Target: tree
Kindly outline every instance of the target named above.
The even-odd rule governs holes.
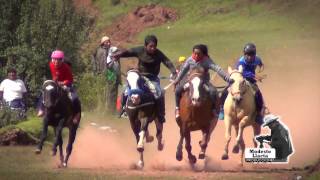
[[[0,0],[1,5],[0,8],[1,13],[0,22],[0,62],[1,67],[0,76],[9,67],[15,67],[17,70],[21,79],[24,80],[29,91],[29,104],[35,101],[43,81],[50,77],[48,66],[51,52],[56,49],[60,49],[64,51],[66,56],[66,60],[73,64],[72,69],[77,74],[84,69],[79,52],[81,46],[88,36],[95,19],[89,16],[86,12],[75,8],[72,0],[12,0],[8,1],[4,0]]]

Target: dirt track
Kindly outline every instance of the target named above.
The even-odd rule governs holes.
[[[273,50],[267,55],[262,57],[266,65],[265,73],[269,76],[260,86],[266,102],[271,112],[281,116],[284,123],[288,126],[290,130],[295,151],[291,157],[289,164],[281,165],[274,165],[254,166],[250,164],[245,164],[244,169],[251,172],[249,176],[256,176],[262,168],[265,173],[272,172],[276,169],[290,169],[293,167],[302,167],[314,163],[320,154],[320,142],[315,138],[320,136],[319,127],[318,115],[320,104],[320,84],[320,70],[319,72],[320,63],[318,60],[319,54],[318,50],[319,46],[319,42],[310,42],[304,44],[299,47],[283,48],[279,51]],[[82,130],[79,132],[70,163],[70,167],[83,168],[93,168],[116,169],[115,173],[124,174],[140,174],[155,175],[154,170],[159,170],[165,175],[169,174],[178,176],[181,174],[186,174],[186,176],[197,178],[205,178],[211,175],[204,173],[194,175],[185,158],[182,162],[175,161],[175,152],[178,141],[178,128],[174,120],[174,105],[172,89],[166,95],[167,121],[164,128],[165,148],[163,152],[157,152],[155,143],[146,145],[145,156],[145,168],[143,172],[138,172],[130,170],[132,165],[137,160],[138,156],[135,150],[134,138],[128,124],[117,133],[108,133],[97,129],[87,124],[83,126]],[[220,121],[213,133],[207,152],[209,159],[207,163],[206,170],[210,172],[222,172],[220,173],[215,173],[218,177],[230,174],[229,172],[241,170],[237,167],[238,155],[231,155],[230,160],[226,161],[220,160],[224,144],[224,123]],[[193,151],[196,155],[199,151],[198,141],[200,138],[200,133],[195,131],[192,135],[193,143]],[[250,128],[245,130],[246,143],[247,147],[253,147],[250,137],[252,136],[252,131]],[[201,170],[204,166],[204,162],[200,161],[196,168]],[[291,176],[290,171],[281,171],[285,174]],[[265,129],[263,133],[269,132]],[[163,85],[167,84],[164,80]]]
[[[129,123],[117,133],[110,133],[103,131],[89,125],[85,125],[79,133],[75,144],[74,153],[71,158],[70,166],[78,168],[94,168],[113,169],[120,174],[140,174],[154,176],[154,170],[160,171],[162,175],[176,175],[185,174],[199,178],[204,178],[212,176],[208,173],[192,174],[193,170],[198,171],[215,172],[215,175],[224,176],[231,173],[236,176],[238,171],[241,175],[250,173],[253,176],[274,173],[276,177],[283,178],[289,176],[291,177],[300,172],[291,172],[283,169],[290,169],[294,167],[302,168],[307,165],[314,163],[317,157],[319,157],[320,142],[313,139],[320,136],[318,129],[319,125],[318,119],[316,115],[320,106],[320,87],[318,83],[320,79],[320,73],[317,69],[320,67],[320,63],[316,60],[317,53],[311,51],[305,61],[300,61],[302,55],[294,53],[298,51],[291,49],[286,52],[279,53],[274,52],[263,59],[270,59],[275,56],[282,60],[281,63],[277,62],[273,64],[266,60],[266,71],[268,78],[260,86],[262,90],[268,106],[272,112],[281,116],[284,123],[288,126],[290,130],[295,151],[291,157],[289,164],[279,165],[259,165],[245,164],[244,169],[239,169],[238,164],[239,156],[231,154],[230,160],[224,161],[220,160],[224,145],[224,125],[222,121],[219,121],[217,126],[213,133],[207,152],[208,159],[205,166],[205,161],[198,161],[194,170],[189,165],[186,157],[180,162],[176,161],[175,156],[176,147],[178,142],[178,128],[174,120],[174,104],[172,90],[169,90],[166,96],[167,121],[165,125],[164,133],[165,141],[165,148],[163,152],[156,151],[156,143],[147,144],[145,149],[145,167],[143,172],[138,172],[131,170],[132,164],[136,162],[138,157],[135,147],[133,135],[129,127]],[[199,151],[198,141],[200,140],[200,132],[192,133],[193,151],[196,155]],[[246,143],[247,147],[253,147],[250,137],[252,136],[252,128],[245,129]],[[308,70],[298,70],[302,65],[307,66]],[[154,134],[154,126],[152,123],[151,127]],[[247,173],[240,173],[244,170]],[[287,67],[282,65],[287,63]],[[164,86],[167,82],[163,81]],[[263,133],[268,131],[264,130]]]

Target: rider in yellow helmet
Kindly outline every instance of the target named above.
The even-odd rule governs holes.
[[[180,56],[178,59],[178,63],[177,63],[176,68],[177,74],[180,70],[180,69],[184,63],[186,59],[186,57],[184,56]]]

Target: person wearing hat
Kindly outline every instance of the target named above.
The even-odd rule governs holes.
[[[271,135],[264,135],[258,136],[255,138],[259,141],[260,140],[266,140],[271,147],[275,149],[276,153],[276,157],[275,161],[282,162],[287,162],[287,158],[293,151],[291,142],[288,130],[287,129],[283,124],[279,122],[280,118],[281,117],[271,114],[264,116],[264,120],[263,127],[267,126],[269,127],[271,131]]]
[[[107,110],[112,112],[116,112],[116,99],[118,95],[118,87],[121,83],[121,78],[120,63],[116,61],[112,61],[111,57],[114,53],[118,51],[118,48],[114,46],[111,46],[111,39],[107,36],[103,36],[101,39],[99,47],[96,50],[92,57],[93,67],[93,73],[96,75],[102,74],[101,75],[105,76],[106,80],[106,92],[105,96],[106,100],[105,104],[107,108]]]

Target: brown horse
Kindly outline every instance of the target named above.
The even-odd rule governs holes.
[[[241,65],[238,70],[232,70],[231,67],[228,67],[228,71],[230,75],[230,78],[234,80],[234,83],[230,86],[228,90],[229,92],[227,97],[225,101],[224,108],[225,118],[224,116],[226,142],[224,152],[222,156],[222,160],[228,159],[228,148],[231,138],[231,127],[234,126],[236,134],[236,143],[233,149],[233,153],[239,153],[239,145],[241,148],[240,161],[240,165],[243,165],[243,156],[245,148],[245,144],[243,138],[243,131],[245,127],[251,125],[254,131],[254,136],[260,134],[261,130],[260,125],[255,122],[256,117],[257,113],[255,104],[254,91],[250,85],[250,83],[243,78],[242,73],[243,69]],[[257,144],[255,140],[253,140],[255,147],[257,147]]]
[[[180,102],[180,118],[176,120],[180,130],[180,139],[177,147],[176,158],[179,161],[181,161],[183,156],[182,151],[183,140],[185,139],[186,142],[185,147],[187,151],[188,155],[189,162],[192,164],[196,163],[196,157],[192,154],[191,149],[191,140],[190,131],[202,130],[202,139],[199,143],[201,150],[199,154],[199,159],[204,159],[207,146],[210,139],[210,136],[217,123],[217,116],[212,111],[212,106],[218,107],[218,97],[215,102],[211,102],[209,96],[207,89],[207,85],[203,82],[204,73],[204,69],[201,67],[196,67],[190,70],[187,81],[184,87],[186,89],[182,94]]]

